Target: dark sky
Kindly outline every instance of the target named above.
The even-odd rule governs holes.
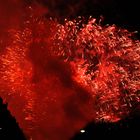
[[[46,14],[46,18],[50,16],[55,17],[61,21],[62,21],[66,18],[71,19],[75,18],[78,16],[83,16],[88,18],[91,15],[96,18],[98,18],[102,15],[105,18],[104,23],[115,24],[122,27],[127,28],[133,31],[137,30],[140,31],[140,23],[139,8],[139,4],[137,0],[86,0],[19,0],[21,1],[15,0],[6,0],[0,2],[0,18],[1,16],[0,25],[2,29],[3,27],[1,26],[17,25],[15,24],[19,25],[15,19],[19,19],[19,21],[22,21],[23,17],[22,16],[25,12],[24,6],[27,5],[31,5],[35,3],[43,7],[44,11],[46,10],[47,11],[42,14]],[[36,11],[39,11],[38,7]]]
[[[139,6],[138,1],[134,0],[133,1],[131,0],[130,1],[126,0],[49,0],[36,0],[40,3],[47,6],[49,10],[49,14],[52,16],[63,19],[64,18],[74,18],[79,15],[86,16],[92,15],[92,16],[97,18],[101,16],[99,15],[103,15],[105,18],[105,22],[108,23],[112,23],[117,24],[121,26],[127,27],[133,30],[139,30],[140,22],[139,10]]]

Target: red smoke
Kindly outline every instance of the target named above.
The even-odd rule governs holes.
[[[139,77],[140,71],[140,65],[139,61],[140,57],[140,42],[131,40],[131,34],[125,30],[119,29],[115,26],[103,27],[99,25],[95,24],[95,20],[91,18],[87,24],[83,24],[83,20],[77,19],[80,21],[66,21],[63,26],[52,20],[46,19],[41,16],[49,11],[36,4],[29,6],[17,1],[7,1],[1,5],[6,8],[0,10],[5,14],[1,14],[1,27],[3,27],[1,34],[0,65],[0,95],[8,104],[9,109],[28,138],[28,139],[32,138],[34,140],[68,140],[79,130],[89,122],[94,120],[98,121],[102,120],[114,122],[119,120],[129,114],[129,113],[133,108],[135,103],[139,103],[139,97],[140,81]],[[8,3],[11,7],[10,9]]]

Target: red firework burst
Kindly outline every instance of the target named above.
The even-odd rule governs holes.
[[[69,63],[73,71],[73,80],[79,83],[91,92],[90,93],[93,99],[97,104],[93,106],[93,109],[96,110],[96,119],[98,120],[102,119],[110,121],[116,121],[127,115],[139,100],[140,78],[140,45],[139,40],[135,41],[131,39],[133,33],[130,33],[126,30],[118,28],[115,25],[103,27],[95,23],[96,19],[90,18],[87,24],[83,24],[82,20],[76,21],[66,21],[64,25],[59,25],[58,30],[55,36],[55,43],[54,47],[55,53],[67,63]]]
[[[115,25],[103,27],[95,23],[95,19],[90,18],[88,24],[83,24],[82,20],[67,21],[62,25],[55,22],[37,18],[33,18],[33,14],[29,16],[28,21],[25,21],[22,30],[13,29],[8,31],[8,38],[4,38],[1,44],[4,49],[1,49],[0,60],[1,67],[0,68],[0,94],[5,101],[8,102],[9,108],[13,115],[15,116],[21,127],[28,136],[34,140],[67,140],[78,130],[91,120],[102,120],[114,122],[119,120],[127,115],[139,101],[140,79],[140,42],[131,39],[131,33],[125,30],[117,28]]]

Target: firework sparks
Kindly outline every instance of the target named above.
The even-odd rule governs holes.
[[[82,27],[80,27],[81,21],[66,21],[65,25],[60,25],[56,34],[54,47],[57,55],[71,65],[71,66],[74,71],[73,79],[77,82],[81,84],[89,90],[93,98],[97,100],[97,105],[94,109],[96,108],[97,119],[103,119],[109,121],[115,121],[120,119],[130,112],[133,107],[134,102],[139,102],[139,93],[137,92],[140,88],[140,53],[140,45],[139,41],[135,41],[131,39],[131,34],[127,30],[119,29],[114,25],[106,27],[102,27],[94,22],[97,20],[91,18],[87,24],[82,24]]]
[[[0,71],[0,94],[5,101],[8,102],[9,108],[12,113],[16,118],[24,132],[34,140],[67,140],[77,131],[87,123],[92,120],[99,121],[103,119],[106,121],[114,122],[119,120],[127,115],[139,101],[140,79],[140,42],[131,39],[131,33],[125,30],[117,28],[115,25],[103,27],[95,23],[96,19],[90,18],[87,24],[83,22],[82,18],[72,21],[65,21],[64,26],[55,22],[37,18],[32,15],[24,24],[25,28],[22,30],[13,29],[9,31],[9,37],[2,41],[6,44],[4,51],[1,52],[0,61],[1,66]]]

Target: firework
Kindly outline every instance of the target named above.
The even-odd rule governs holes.
[[[133,107],[139,102],[140,76],[140,45],[139,40],[135,41],[131,39],[133,33],[130,33],[126,30],[118,28],[115,25],[102,27],[96,23],[96,19],[90,18],[87,24],[83,23],[80,16],[78,20],[70,21],[66,21],[64,25],[58,25],[58,31],[55,36],[54,42],[55,42],[54,46],[55,54],[59,56],[59,58],[64,60],[64,62],[69,63],[73,71],[73,80],[77,82],[89,90],[91,95],[93,99],[97,104],[92,109],[96,110],[97,120],[103,119],[107,121],[116,121],[120,119],[130,112]]]
[[[77,20],[71,21],[66,20],[63,25],[53,21],[34,17],[32,13],[24,22],[23,28],[20,30],[15,28],[7,31],[8,37],[3,39],[1,45],[5,48],[1,50],[0,61],[0,77],[0,96],[6,101],[11,112],[16,118],[20,126],[28,136],[34,140],[68,140],[75,132],[79,130],[85,125],[92,120],[97,121],[103,120],[113,122],[117,121],[127,116],[133,109],[135,105],[139,103],[140,77],[140,42],[137,40],[132,40],[131,35],[128,31],[117,27],[115,25],[103,27],[96,23],[96,19],[90,18],[89,19],[87,24],[80,16]],[[29,6],[29,11],[32,9]]]

